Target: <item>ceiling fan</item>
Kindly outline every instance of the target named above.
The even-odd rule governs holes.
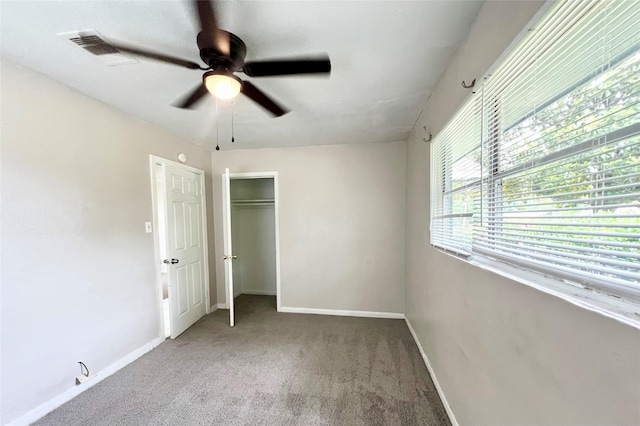
[[[200,56],[206,67],[201,66],[194,62],[128,45],[110,42],[109,45],[121,51],[191,69],[204,70],[203,81],[174,106],[186,109],[193,108],[197,102],[209,93],[220,99],[231,99],[237,96],[240,92],[276,116],[283,116],[289,111],[279,104],[249,81],[243,81],[233,73],[242,72],[249,77],[279,76],[301,74],[330,74],[331,64],[328,55],[320,57],[245,62],[246,46],[238,36],[219,28],[213,6],[213,0],[193,0],[197,13],[201,31],[198,33],[196,41],[200,52]]]

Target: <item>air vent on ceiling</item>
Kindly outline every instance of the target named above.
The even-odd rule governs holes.
[[[69,40],[84,51],[99,59],[105,64],[113,66],[118,65],[138,63],[138,61],[121,53],[118,49],[110,45],[104,36],[94,30],[84,30],[57,34],[59,36]]]

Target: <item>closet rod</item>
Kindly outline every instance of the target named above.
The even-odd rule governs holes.
[[[232,200],[232,204],[237,205],[272,205],[274,204],[274,200],[270,199],[248,199],[244,200]]]

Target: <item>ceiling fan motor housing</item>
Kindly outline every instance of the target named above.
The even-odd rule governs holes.
[[[200,57],[208,66],[215,70],[222,67],[232,72],[240,71],[245,63],[246,51],[246,45],[239,37],[232,33],[226,31],[220,30],[228,35],[229,39],[230,52],[228,56],[220,53],[216,48],[200,48]],[[197,37],[198,46],[201,46],[202,32],[200,32]]]

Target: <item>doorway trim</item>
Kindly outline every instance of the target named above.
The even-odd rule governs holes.
[[[201,213],[203,220],[202,232],[201,237],[203,242],[204,260],[205,305],[205,315],[210,313],[210,292],[209,269],[208,242],[207,222],[205,180],[205,173],[203,170],[151,154],[149,156],[150,178],[152,201],[152,231],[154,243],[154,255],[156,278],[156,291],[157,305],[159,316],[158,330],[160,342],[166,340],[165,333],[165,327],[163,303],[163,292],[161,267],[162,261],[161,257],[159,227],[158,210],[160,206],[158,205],[156,181],[157,177],[155,165],[170,165],[196,174],[200,176],[200,186],[202,190],[200,196],[202,209]]]
[[[279,229],[279,194],[278,171],[267,171],[265,172],[256,172],[234,173],[230,173],[229,176],[231,180],[238,179],[251,179],[272,178],[274,186],[274,205],[275,227],[275,251],[276,273],[276,306],[277,312],[281,312],[281,291],[280,268],[280,252]],[[232,295],[227,295],[227,298],[234,296]],[[226,303],[230,303],[228,299]]]

